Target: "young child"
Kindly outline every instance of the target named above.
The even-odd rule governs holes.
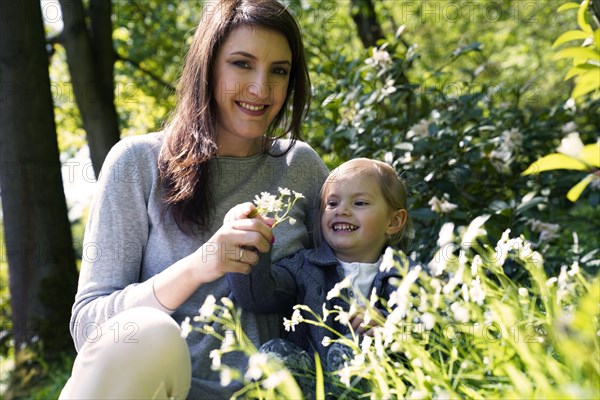
[[[275,312],[290,312],[295,304],[305,304],[320,315],[323,305],[329,310],[338,305],[348,312],[349,305],[337,296],[329,300],[325,297],[335,284],[347,277],[351,282],[350,288],[342,290],[342,296],[351,299],[356,298],[358,293],[368,299],[373,289],[380,298],[386,299],[397,287],[390,283],[390,278],[399,277],[398,270],[379,271],[385,247],[398,245],[403,236],[407,223],[407,192],[404,184],[393,168],[384,162],[363,158],[347,161],[329,174],[321,189],[316,228],[316,248],[301,251],[290,257],[271,265],[269,255],[261,255],[258,263],[248,275],[236,273],[228,274],[231,290],[239,305],[254,312],[266,313]],[[326,349],[322,344],[324,336],[328,333],[325,329],[308,324],[298,324],[286,339],[311,354],[317,350],[322,360],[326,359]],[[326,321],[334,329],[342,334],[349,334],[348,327],[331,318]],[[362,319],[352,320],[352,326],[356,330]]]

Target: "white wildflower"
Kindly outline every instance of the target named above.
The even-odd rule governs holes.
[[[189,334],[192,330],[192,326],[190,322],[190,317],[187,317],[182,321],[181,326],[181,337],[185,339]]]
[[[394,257],[394,251],[392,248],[388,246],[385,250],[382,261],[380,265],[379,270],[382,272],[387,272],[391,271],[395,264]]]
[[[221,350],[226,351],[231,349],[234,348],[234,347],[236,340],[235,334],[233,330],[227,330],[224,335],[223,341],[221,343]]]
[[[420,316],[420,319],[422,323],[425,330],[432,330],[435,324],[435,318],[432,314],[428,313],[425,313]]]
[[[562,126],[561,128],[562,132],[566,135],[577,131],[577,126],[575,122],[571,121]]]
[[[305,198],[303,194],[299,192],[293,191],[293,192],[295,199],[301,199]]]
[[[479,277],[478,275],[476,278],[471,281],[471,286],[469,292],[473,302],[474,302],[479,305],[482,305],[484,301],[486,296],[485,292],[481,286],[481,285]]]
[[[379,47],[381,48],[374,47],[372,52],[372,56],[365,60],[365,64],[374,67],[380,66],[381,67],[385,67],[391,65],[392,61],[390,54],[385,50],[384,51],[385,46]]]
[[[441,286],[436,288],[436,291],[433,297],[433,300],[432,305],[433,309],[438,309],[440,305],[440,301],[442,288]]]
[[[558,278],[556,277],[550,277],[546,282],[546,286],[549,287],[553,286],[558,280]]]
[[[443,247],[452,242],[454,235],[453,233],[454,229],[454,224],[450,222],[446,223],[444,223],[440,230],[439,235],[437,242],[437,244],[440,248]]]
[[[461,304],[459,302],[455,302],[451,304],[450,309],[452,310],[454,317],[455,320],[462,323],[465,323],[469,321],[469,310]]]
[[[332,341],[332,339],[330,337],[326,336],[324,336],[321,343],[323,347],[327,347],[331,345]]]
[[[212,361],[211,368],[214,370],[219,370],[221,366],[221,356],[222,352],[218,349],[213,349],[215,350],[211,350],[209,354],[209,359],[210,357]]]
[[[278,192],[283,196],[289,196],[291,195],[291,191],[289,189],[285,188],[278,187]]]
[[[483,261],[480,255],[476,254],[473,258],[471,265],[471,272],[472,276],[476,276],[483,265]]]
[[[372,319],[371,313],[371,309],[369,308],[367,308],[364,313],[362,325],[364,326],[368,326],[370,323]]]
[[[226,297],[222,297],[221,300],[220,300],[223,305],[228,308],[233,308],[235,307],[232,300],[230,298]]]
[[[200,317],[205,318],[211,317],[214,313],[216,308],[216,300],[214,296],[212,295],[208,295],[205,300],[202,306],[200,307],[199,312]]]
[[[569,277],[570,276],[574,276],[578,274],[580,270],[579,264],[578,261],[574,261],[572,265],[571,264],[571,268],[568,272]]]
[[[566,110],[572,111],[576,111],[576,104],[574,100],[575,99],[569,98],[565,103],[563,107]]]
[[[350,321],[350,314],[342,309],[342,308],[338,306],[334,306],[334,308],[338,309],[339,312],[335,318],[335,320],[340,322],[340,324],[344,325],[348,325]]]
[[[254,381],[258,380],[262,377],[263,373],[263,367],[268,363],[268,357],[266,353],[256,353],[249,357],[248,364],[248,368],[244,378]]]
[[[428,300],[428,295],[424,288],[420,287],[419,289],[420,293],[420,301],[418,309],[420,312],[424,312],[427,310]]]
[[[403,326],[403,319],[405,316],[406,311],[395,307],[385,320],[383,327],[382,335],[385,339],[386,345],[387,345],[393,341],[395,335],[397,335],[399,326]]]
[[[467,284],[465,283],[463,283],[461,287],[461,293],[464,301],[467,303],[470,301],[469,292],[469,288]]]
[[[347,288],[351,286],[351,281],[347,277],[342,280],[342,281],[335,284],[333,288],[329,291],[326,297],[327,300],[331,300],[332,298],[339,297],[341,294],[341,290]]]
[[[434,387],[435,395],[432,397],[436,400],[450,400],[451,398],[450,393],[437,386]]]
[[[518,290],[518,295],[521,297],[528,297],[529,293],[527,289],[523,287],[520,287]]]
[[[559,237],[560,225],[558,224],[545,223],[536,219],[530,219],[525,223],[530,226],[532,231],[540,234],[539,238],[540,242],[549,242]]]
[[[443,291],[443,293],[447,295],[453,292],[455,288],[463,283],[464,275],[464,271],[465,265],[463,264],[459,264],[459,267],[454,275],[444,286]]]
[[[352,375],[352,371],[350,367],[345,363],[343,368],[341,369],[337,372],[340,379],[340,382],[346,386],[346,387],[350,387],[350,379]]]
[[[287,379],[288,375],[287,376],[286,370],[280,370],[276,372],[267,377],[262,383],[263,388],[268,390],[276,388],[278,386]]]
[[[444,271],[447,265],[447,261],[444,251],[438,250],[435,255],[433,259],[428,263],[428,268],[432,276],[440,276]]]
[[[512,246],[509,235],[511,230],[507,228],[503,233],[495,248],[495,260],[498,265],[503,265],[505,260],[508,256],[508,253]]]
[[[559,303],[566,297],[572,293],[574,289],[574,284],[569,281],[569,275],[567,271],[567,267],[568,266],[564,265],[561,267],[561,271],[558,278],[557,301]]]
[[[257,194],[254,201],[258,209],[264,210],[266,212],[271,213],[280,211],[281,203],[275,196],[267,192],[261,192],[260,198]]]
[[[414,138],[412,137],[423,138],[429,136],[429,128],[430,122],[424,119],[421,119],[418,123],[412,126],[407,133],[406,138],[409,139]]]
[[[444,196],[441,200],[437,196],[433,196],[427,204],[431,206],[431,210],[439,214],[449,213],[458,207],[455,203],[450,203]]]
[[[477,237],[486,233],[486,232],[482,227],[485,222],[489,219],[490,215],[482,215],[472,220],[464,234],[462,235],[461,246],[463,249],[470,248],[475,241]]]
[[[296,221],[297,222],[295,218],[290,217],[289,216],[288,221],[290,225],[295,225]]]
[[[389,307],[393,307],[395,304],[399,308],[405,311],[408,309],[410,290],[411,285],[417,280],[422,268],[420,266],[416,266],[408,272],[406,276],[402,281],[398,289],[392,292],[389,299],[388,304]]]
[[[427,393],[425,392],[420,390],[414,389],[410,394],[408,397],[408,399],[415,400],[421,400],[427,398]]]
[[[488,310],[484,312],[484,321],[485,325],[491,325],[493,322],[493,318],[494,316],[492,311]]]
[[[561,140],[561,144],[557,149],[558,152],[575,158],[580,158],[583,152],[584,145],[579,136],[579,133],[575,132],[570,132],[566,137]]]
[[[327,309],[326,304],[327,303],[323,303],[322,307],[323,321],[323,322],[327,322],[326,321],[328,317],[331,312],[331,311]]]
[[[284,327],[286,331],[295,331],[295,326],[304,321],[304,319],[301,314],[301,312],[299,309],[295,309],[293,313],[292,312],[291,320],[288,320],[288,319],[284,317]]]
[[[222,368],[220,371],[220,382],[221,386],[228,386],[232,381],[232,371],[228,368]]]
[[[373,342],[373,338],[371,336],[365,335],[363,338],[361,345],[361,350],[363,354],[368,353],[369,350]]]

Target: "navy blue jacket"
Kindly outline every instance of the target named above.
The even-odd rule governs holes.
[[[318,248],[301,251],[272,265],[270,254],[261,254],[257,265],[252,268],[250,274],[228,273],[228,279],[232,293],[238,305],[255,313],[269,313],[278,312],[291,313],[292,307],[297,304],[304,304],[322,317],[323,303],[329,311],[337,305],[347,312],[350,305],[338,297],[326,300],[327,293],[344,278],[344,272],[331,248],[324,242]],[[289,332],[285,338],[312,354],[316,350],[323,359],[326,350],[322,344],[323,337],[328,336],[334,339],[333,334],[325,329],[304,323],[295,326],[295,331]],[[393,269],[385,272],[380,271],[376,274],[373,285],[379,297],[385,299],[397,288],[398,280],[395,285],[390,282],[390,278],[403,279],[398,270]],[[344,335],[349,333],[349,329],[333,319],[336,315],[330,315],[326,321],[329,326]],[[342,297],[350,298],[352,289],[342,289]],[[315,319],[304,311],[302,314],[305,319]],[[410,266],[414,265],[413,261],[407,258]],[[382,312],[385,316],[388,312]]]

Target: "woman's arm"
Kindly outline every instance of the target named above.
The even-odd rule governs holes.
[[[157,257],[161,250],[153,244],[151,265],[153,270],[143,270],[142,265],[148,265],[148,243],[152,229],[162,229],[163,221],[159,219],[160,211],[155,204],[158,200],[157,190],[158,172],[156,164],[157,149],[160,144],[155,135],[145,137],[127,138],[116,144],[107,157],[97,183],[96,193],[89,215],[83,246],[83,252],[78,289],[72,311],[71,332],[77,349],[100,333],[98,329],[99,325],[118,313],[134,307],[149,306],[171,314],[201,285],[216,279],[229,271],[248,271],[249,263],[258,261],[251,254],[245,255],[241,263],[237,257],[239,246],[243,244],[251,245],[262,251],[269,251],[271,238],[270,228],[259,221],[238,221],[227,224],[220,228],[204,246],[194,249],[192,239],[174,253],[181,252],[181,259],[166,257],[168,263],[163,267]],[[164,248],[165,252],[172,252],[173,248]],[[215,251],[216,246],[226,251]]]
[[[227,273],[250,273],[251,264],[258,262],[258,252],[264,253],[269,251],[272,235],[270,227],[261,219],[250,219],[246,217],[249,211],[240,219],[234,219],[226,220],[221,228],[213,235],[209,241],[195,252],[177,262],[159,274],[154,279],[154,290],[157,298],[166,308],[175,309],[184,302],[203,284],[214,281]],[[233,249],[236,251],[221,251],[221,249]]]

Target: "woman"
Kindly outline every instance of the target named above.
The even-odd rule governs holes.
[[[280,259],[308,246],[319,189],[328,172],[322,161],[308,145],[296,141],[307,109],[310,86],[298,25],[283,5],[273,0],[228,0],[206,6],[186,59],[179,86],[178,106],[164,132],[124,139],[112,149],[105,162],[86,230],[80,279],[71,320],[71,330],[79,355],[60,398],[229,398],[238,386],[220,387],[218,372],[210,369],[209,351],[221,345],[214,337],[193,333],[181,340],[179,325],[186,316],[194,316],[209,294],[217,298],[231,296],[224,274],[228,272],[247,272],[258,260],[258,252],[268,252],[273,241],[273,259]],[[294,207],[295,225],[271,229],[262,218],[236,218],[221,222],[228,210],[264,191],[275,192],[278,187],[288,187],[304,194],[307,199]],[[281,322],[275,315],[260,315],[244,312],[242,320],[245,333],[258,345],[278,335]],[[230,365],[241,367],[244,358],[226,360]],[[272,138],[289,134],[290,139]]]

